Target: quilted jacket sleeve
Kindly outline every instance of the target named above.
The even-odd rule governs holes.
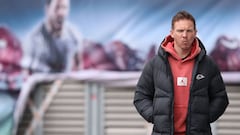
[[[148,61],[150,62],[146,64],[139,79],[137,84],[135,93],[134,98],[134,104],[137,110],[142,117],[147,121],[152,123],[153,115],[153,103],[154,89],[153,72],[153,68],[151,64],[151,61]]]
[[[210,87],[209,92],[210,98],[209,119],[210,122],[214,122],[215,121],[223,114],[227,107],[229,103],[229,101],[225,87],[225,85],[222,78],[221,74],[216,65],[215,66],[213,73],[214,71],[215,73],[210,83]]]

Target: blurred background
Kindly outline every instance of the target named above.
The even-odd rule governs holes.
[[[82,68],[69,73],[49,74],[32,74],[26,77],[21,77],[22,74],[15,76],[21,68],[21,64],[11,74],[14,84],[5,86],[6,76],[10,76],[9,71],[7,74],[2,68],[5,62],[6,56],[11,57],[8,54],[14,54],[11,63],[15,65],[14,60],[21,57],[24,52],[20,51],[22,55],[17,51],[13,51],[4,56],[0,55],[1,69],[1,91],[10,91],[10,89],[15,89],[9,93],[15,98],[16,105],[14,105],[14,116],[8,116],[13,123],[14,134],[55,135],[53,134],[71,135],[149,135],[151,132],[151,124],[145,122],[137,113],[132,103],[135,85],[145,62],[154,56],[159,45],[166,35],[170,32],[172,16],[179,10],[187,10],[195,17],[198,32],[197,36],[201,39],[205,46],[208,54],[215,60],[222,72],[223,78],[227,86],[228,93],[230,100],[230,104],[226,112],[217,122],[213,124],[214,135],[240,135],[240,101],[240,33],[240,18],[239,14],[240,8],[240,0],[207,0],[195,1],[191,0],[177,1],[155,0],[71,0],[70,12],[67,19],[81,35],[83,39],[83,51]],[[5,49],[5,40],[10,41],[18,42],[18,47],[11,47],[16,50],[20,48],[26,48],[25,43],[26,38],[33,28],[38,24],[42,23],[44,16],[44,0],[0,0],[0,26],[4,31],[8,31],[10,35],[5,32],[0,33],[0,53],[4,55]],[[116,54],[121,51],[120,57],[123,59],[123,63],[119,63]],[[104,68],[101,64],[107,62],[112,66]],[[101,53],[100,49],[104,49],[104,54]],[[13,40],[8,38],[13,36]]]

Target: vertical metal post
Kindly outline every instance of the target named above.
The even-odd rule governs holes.
[[[90,97],[92,102],[90,103],[92,103],[91,106],[92,110],[91,108],[92,112],[91,111],[92,120],[92,126],[91,124],[92,128],[92,135],[97,135],[97,134],[99,130],[98,126],[99,127],[98,123],[99,125],[98,120],[98,106],[99,108],[98,103],[99,98],[98,95],[98,90],[96,84],[92,84],[92,89]]]
[[[103,126],[102,122],[103,118],[103,94],[102,87],[100,84],[94,83],[89,83],[86,85],[88,85],[86,94],[87,92],[86,100],[87,106],[86,110],[87,116],[87,125],[86,123],[87,128],[86,135],[104,135],[103,132]]]
[[[34,96],[33,94],[34,98],[33,99],[36,106],[36,109],[38,109],[42,103],[44,99],[44,93],[46,90],[42,87],[45,85],[37,85],[36,90],[34,92]],[[32,134],[37,135],[43,135],[43,129],[44,131],[43,126],[43,121],[41,121],[37,126],[33,132],[35,132]]]

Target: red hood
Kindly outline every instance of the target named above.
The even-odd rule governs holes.
[[[182,60],[181,59],[176,52],[174,48],[174,42],[173,42],[174,40],[169,34],[162,43],[161,46],[163,49],[176,59],[178,60]],[[199,42],[198,42],[197,38],[196,38],[193,43],[193,47],[191,51],[190,56],[187,57],[184,61],[190,60],[194,58],[200,53],[201,49],[199,46]]]

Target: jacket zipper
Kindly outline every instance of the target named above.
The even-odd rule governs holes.
[[[196,60],[194,68],[193,67],[192,80],[190,87],[189,101],[187,102],[189,102],[188,105],[188,112],[187,117],[188,115],[187,119],[186,128],[186,135],[189,135],[190,133],[190,127],[189,127],[191,120],[191,114],[190,110],[191,112],[191,107],[192,93],[192,88],[195,81],[195,77],[197,73],[198,62]]]
[[[172,82],[171,86],[172,84],[172,95],[171,99],[172,97],[171,110],[171,125],[170,134],[173,135],[174,135],[174,88],[173,84],[174,86],[173,81],[173,77],[172,72],[168,69],[171,69],[170,66],[169,62],[167,60],[166,64],[168,67],[166,70],[169,76],[171,82]]]

